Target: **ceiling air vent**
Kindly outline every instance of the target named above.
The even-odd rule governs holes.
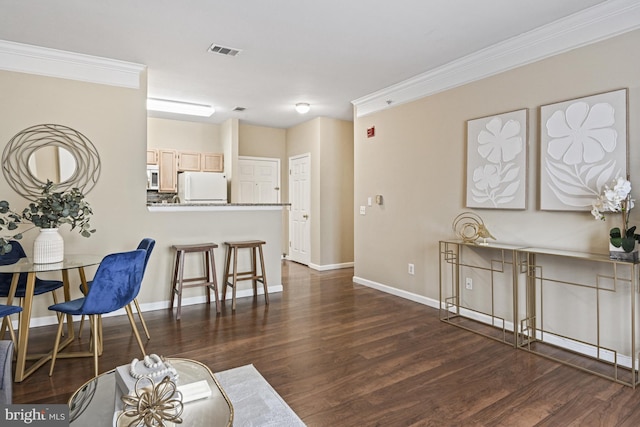
[[[215,53],[222,55],[229,56],[237,56],[241,51],[242,50],[228,47],[221,46],[214,43],[208,48],[208,52]]]
[[[244,107],[236,106],[238,107],[234,107],[232,111],[239,112],[245,111],[247,109]]]

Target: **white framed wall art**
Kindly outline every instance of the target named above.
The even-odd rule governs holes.
[[[466,207],[473,208],[506,209],[526,209],[527,191],[527,143],[528,109],[523,109],[505,113],[471,120],[467,121],[467,165],[466,188]]]
[[[540,180],[540,210],[585,211],[591,210],[593,203],[604,185],[618,176],[626,178],[628,157],[627,138],[627,105],[628,89],[622,89],[547,105],[540,107],[540,157],[541,161]]]

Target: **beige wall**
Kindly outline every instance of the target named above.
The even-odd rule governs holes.
[[[286,160],[286,130],[284,129],[244,124],[240,124],[239,129],[239,156],[245,156],[278,158],[282,161]]]
[[[320,118],[320,177],[321,181],[320,200],[321,223],[320,238],[320,266],[349,263],[353,262],[353,184],[354,180],[353,159],[354,152],[353,139],[353,123],[345,121],[326,118]]]
[[[629,143],[631,179],[635,197],[640,193],[640,157],[638,113],[640,106],[640,58],[635,53],[640,42],[640,30],[593,45],[578,49],[492,77],[355,120],[355,207],[365,205],[367,197],[376,194],[384,195],[384,206],[368,209],[366,216],[355,215],[355,279],[438,301],[438,240],[454,238],[451,226],[454,217],[466,210],[464,197],[466,120],[524,108],[529,108],[528,189],[528,209],[520,211],[480,209],[476,210],[494,236],[501,242],[607,254],[608,231],[613,223],[595,221],[589,212],[554,212],[537,210],[537,198],[540,163],[539,150],[539,106],[621,88],[629,88]],[[640,209],[631,211],[631,224],[640,224]],[[366,128],[376,127],[376,137],[366,139]],[[415,263],[415,276],[407,274],[407,263]]]
[[[237,170],[239,141],[238,134],[239,123],[237,119],[227,119],[221,126],[221,139],[224,149],[224,170],[228,180],[230,180],[230,187],[229,194],[231,203],[238,199],[238,189],[236,185],[234,185],[234,180],[232,179],[234,171]]]
[[[312,267],[322,269],[351,263],[353,259],[353,217],[352,213],[353,187],[353,123],[329,118],[320,117],[291,128],[287,130],[287,158],[308,153],[311,159],[311,252],[310,256]]]
[[[281,174],[280,178],[281,184],[281,202],[286,203],[288,200],[288,173],[286,151],[286,131],[285,129],[243,124],[239,124],[239,156],[275,158],[280,160],[281,166]]]
[[[149,148],[158,148],[175,149],[179,151],[189,151],[223,153],[223,147],[220,135],[220,125],[207,123],[173,120],[158,118],[147,118],[147,134],[148,132],[147,144]]]
[[[265,253],[269,286],[281,286],[280,262],[282,231],[282,211],[184,212],[150,213],[146,207],[146,176],[145,169],[147,140],[146,83],[144,75],[140,90],[128,89],[18,73],[0,71],[0,118],[0,148],[4,149],[8,141],[19,131],[33,125],[45,123],[63,124],[81,132],[95,145],[100,156],[102,171],[96,187],[86,196],[95,213],[91,223],[98,231],[88,240],[66,226],[61,229],[67,253],[85,253],[106,254],[135,248],[143,237],[156,238],[156,247],[150,260],[138,300],[144,306],[162,306],[168,302],[173,259],[171,245],[209,241],[221,243],[227,240],[258,239],[267,241]],[[15,209],[21,210],[28,203],[12,191],[4,179],[0,177],[0,199],[7,199]],[[49,298],[36,298],[35,317],[47,316],[52,320],[46,307],[52,302]],[[31,253],[36,230],[25,233],[22,243],[27,253]],[[224,248],[220,247],[215,254],[220,284],[223,267]],[[203,290],[199,288],[185,290],[184,298],[201,299],[204,295]],[[79,297],[77,273],[72,272],[72,297]],[[250,289],[251,283],[239,285],[239,292]],[[194,261],[189,263],[194,273],[198,267]],[[227,128],[234,130],[231,122]],[[87,271],[90,278],[94,271]]]

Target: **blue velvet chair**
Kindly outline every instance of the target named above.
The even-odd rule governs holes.
[[[86,296],[75,300],[52,305],[49,309],[63,314],[80,315],[88,315],[91,321],[92,341],[92,350],[94,361],[95,375],[98,376],[98,355],[99,351],[98,332],[99,316],[108,313],[124,308],[126,312],[143,355],[146,353],[135,324],[130,304],[139,292],[143,275],[146,251],[141,249],[133,251],[107,255],[102,261],[97,270]],[[60,321],[57,332],[52,357],[52,361],[49,375],[52,375],[58,353],[63,323]]]
[[[142,249],[146,251],[145,261],[144,266],[143,273],[143,277],[152,251],[153,251],[155,244],[155,240],[150,238],[144,238],[138,245],[137,249]],[[147,339],[150,339],[150,335],[145,321],[144,320],[140,307],[136,297],[133,301],[141,323],[145,332]],[[80,331],[80,335],[83,328],[84,320],[84,315],[81,320]],[[84,295],[84,288],[81,283],[80,288],[81,291]],[[88,281],[86,286],[91,287],[91,281]]]
[[[53,297],[54,304],[58,302],[56,297],[55,290],[63,287],[63,282],[58,280],[43,280],[36,277],[34,295],[41,295],[51,292]],[[23,247],[16,241],[11,241],[12,250],[4,255],[0,255],[0,265],[8,265],[13,264],[26,257]],[[0,297],[8,297],[9,292],[13,275],[9,273],[0,273]],[[24,299],[26,288],[27,273],[20,274],[18,285],[16,290],[15,297]]]

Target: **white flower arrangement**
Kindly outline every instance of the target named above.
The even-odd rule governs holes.
[[[636,226],[629,227],[629,215],[630,211],[634,206],[634,199],[630,197],[631,189],[631,182],[621,177],[617,177],[612,181],[610,185],[605,185],[602,192],[593,204],[591,213],[596,220],[605,220],[604,212],[620,212],[622,215],[622,229],[615,227],[611,228],[610,233],[610,243],[617,248],[621,248],[626,252],[633,252],[636,240],[640,241],[640,235],[635,234]]]

